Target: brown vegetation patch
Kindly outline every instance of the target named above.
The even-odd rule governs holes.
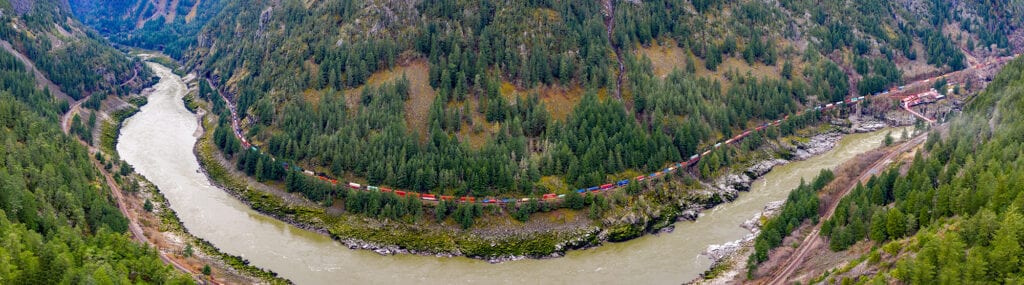
[[[427,123],[429,115],[429,110],[436,94],[429,84],[429,73],[428,64],[425,59],[415,59],[388,70],[377,72],[373,74],[368,78],[367,83],[362,86],[356,88],[345,90],[346,103],[350,108],[354,108],[358,102],[362,89],[368,86],[377,86],[382,84],[400,79],[403,75],[409,80],[410,86],[410,95],[405,104],[405,117],[407,125],[411,131],[418,132],[421,138],[425,138],[427,131]]]
[[[912,46],[917,55],[916,59],[912,61],[903,62],[896,65],[902,71],[904,80],[909,82],[927,77],[934,74],[938,74],[940,70],[934,66],[927,64],[927,55],[923,45],[919,42],[914,40]]]
[[[638,47],[637,52],[640,57],[645,56],[650,59],[653,69],[654,75],[662,79],[676,69],[685,70],[686,66],[686,62],[689,57],[689,53],[678,46],[674,40],[669,40],[663,45],[655,43],[649,47]]]

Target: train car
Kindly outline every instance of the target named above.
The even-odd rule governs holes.
[[[424,194],[419,197],[423,200],[433,201],[437,201],[437,199],[435,195],[433,194]]]
[[[454,196],[440,196],[440,199],[446,201],[450,201],[454,200]]]
[[[617,186],[620,187],[626,186],[629,182],[628,178],[623,180],[621,180],[616,183]]]
[[[395,194],[400,197],[405,197],[407,193],[405,191],[397,190],[396,189]]]
[[[565,194],[560,194],[556,197],[561,198],[563,198],[567,195]]]
[[[638,176],[635,179],[638,181],[642,181],[646,179],[646,177],[642,175]]]
[[[370,191],[380,192],[380,188],[376,186],[368,186],[370,185],[366,186],[366,189]]]
[[[649,178],[654,178],[658,176],[660,174],[656,172],[655,173],[651,173],[649,176]]]
[[[576,192],[579,193],[586,193],[587,190],[585,189],[577,189]]]
[[[860,96],[856,98],[859,100],[865,100],[865,96]]]
[[[557,197],[556,194],[552,193],[548,193],[550,194],[544,194],[542,195],[542,199],[547,200],[555,199]]]
[[[304,174],[311,176],[313,176],[316,174],[312,171],[308,170],[304,170],[303,173]]]
[[[350,188],[355,189],[360,189],[362,187],[361,185],[357,183],[350,182],[346,185]]]
[[[733,138],[731,138],[727,140],[726,139],[725,144],[731,144],[736,140]]]
[[[667,168],[663,171],[666,173],[669,173],[675,171],[676,169],[676,167],[674,166]]]
[[[590,187],[585,190],[587,191],[596,191],[601,189],[600,186],[592,186],[594,187]]]
[[[695,162],[699,159],[700,156],[695,154],[690,157],[688,161],[688,164],[691,164]]]
[[[462,196],[464,197],[460,197],[459,201],[462,202],[468,202],[470,203],[475,202],[475,197],[467,196]]]
[[[702,157],[705,156],[709,155],[711,151],[709,150],[707,150],[701,154]]]
[[[383,187],[380,188],[381,192],[388,193],[394,192],[393,191],[393,190],[389,188]]]
[[[530,198],[522,198],[518,201],[521,202],[528,202],[532,199]]]
[[[749,130],[744,132],[738,137],[743,138],[751,134],[751,130],[750,132]]]
[[[902,91],[904,88],[904,86],[898,86],[897,90],[898,90]]]
[[[723,144],[721,143],[716,143],[714,146],[714,148],[718,148]]]
[[[610,189],[614,187],[614,184],[608,183],[609,184],[604,184],[600,186],[600,190],[606,190]]]
[[[833,104],[831,103],[829,103],[825,105],[825,108],[829,108],[833,107]]]
[[[515,200],[508,198],[504,198],[499,202],[503,203],[507,203],[512,202]]]

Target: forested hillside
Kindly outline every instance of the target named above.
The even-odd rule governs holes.
[[[59,115],[56,100],[47,92],[35,89],[32,76],[18,60],[5,51],[0,51],[0,162],[0,244],[0,278],[5,284],[108,283],[191,283],[191,279],[175,272],[161,261],[154,250],[136,243],[125,234],[128,224],[113,202],[109,188],[98,171],[90,161],[90,156],[85,147],[61,132],[57,124]]]
[[[105,1],[83,0],[70,0],[70,5],[75,14],[84,22],[117,43],[142,48],[160,50],[173,57],[179,57],[190,47],[196,44],[198,31],[223,8],[223,0],[189,0],[167,1],[145,0],[113,0]]]
[[[151,81],[151,74],[138,60],[125,58],[124,54],[114,49],[98,34],[77,22],[63,1],[43,1],[5,0],[0,2],[0,38],[12,45],[14,49],[28,58],[52,81],[61,87],[62,91],[77,100],[93,93],[101,93],[107,95],[124,95],[140,89]]]
[[[932,132],[924,148],[924,155],[918,154],[909,168],[904,171],[893,169],[860,186],[840,202],[835,217],[824,222],[821,233],[829,238],[832,250],[842,250],[865,240],[885,245],[871,253],[871,264],[880,268],[880,273],[862,278],[887,283],[898,281],[914,284],[993,283],[1020,283],[1024,278],[1024,174],[1024,140],[1024,61],[1018,59],[1006,66],[984,92],[968,105],[962,116],[951,123],[948,135]]]
[[[177,273],[162,262],[155,250],[137,243],[126,234],[128,222],[116,206],[102,174],[94,165],[86,148],[76,140],[62,133],[57,124],[69,105],[47,89],[37,89],[34,76],[24,63],[6,50],[0,50],[0,234],[0,284],[111,284],[120,283],[189,284],[193,281],[187,276]],[[27,56],[38,69],[74,99],[96,92],[117,95],[128,93],[150,79],[148,71],[109,46],[97,34],[89,32],[69,15],[66,8],[56,1],[0,1],[0,35],[18,52]],[[138,79],[132,79],[138,69]]]
[[[454,194],[490,195],[560,192],[646,173],[695,154],[697,150],[750,127],[812,105],[885,90],[917,76],[961,69],[970,63],[964,51],[985,54],[1004,53],[1013,46],[1008,37],[1021,25],[1019,4],[942,1],[782,1],[770,4],[760,1],[443,1],[265,0],[178,2],[178,7],[152,8],[152,1],[120,1],[104,10],[95,1],[73,0],[77,14],[119,42],[154,47],[161,41],[135,41],[154,27],[182,35],[193,46],[180,56],[236,104],[248,137],[275,156],[336,177],[407,189]],[[655,63],[643,56],[651,46],[673,48],[686,56],[671,65],[677,70],[660,77],[653,72]],[[196,20],[140,21],[150,15],[170,15],[167,9],[184,10],[197,4],[199,13],[219,16]],[[224,119],[219,143],[230,154],[239,150]],[[247,171],[264,179],[283,179],[283,174],[255,169],[261,159],[242,156],[252,164]],[[729,157],[723,153],[718,159],[702,160],[702,175],[711,176]],[[179,54],[181,46],[167,46],[171,54]],[[426,73],[414,72],[425,64]]]

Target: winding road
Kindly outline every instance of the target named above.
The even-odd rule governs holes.
[[[133,215],[129,212],[129,205],[121,189],[112,176],[94,156],[90,155],[90,160],[94,166],[104,177],[105,181],[109,187],[117,205],[123,216],[129,220],[129,230],[132,237],[139,242],[157,248],[157,252],[160,258],[164,263],[169,264],[179,271],[189,275],[201,285],[207,282],[200,277],[201,273],[193,270],[173,259],[168,256],[168,254],[161,250],[145,236],[137,216]],[[80,100],[68,102],[73,102],[69,111],[62,115],[61,120],[61,127],[63,132],[70,137],[75,138],[70,132],[70,122],[72,117],[79,112],[81,105],[89,99],[89,95]],[[76,141],[85,146],[90,154],[95,154],[99,149],[81,140],[76,138]]]

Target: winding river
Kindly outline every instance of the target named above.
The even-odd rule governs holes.
[[[325,236],[299,229],[256,212],[210,183],[203,174],[192,150],[201,131],[196,117],[184,108],[182,99],[187,89],[181,78],[162,65],[147,63],[161,79],[142,110],[125,122],[117,147],[119,154],[139,172],[159,187],[190,232],[211,242],[225,252],[242,256],[257,266],[269,269],[299,284],[393,284],[398,283],[445,284],[489,283],[494,284],[543,283],[566,284],[676,284],[693,279],[710,266],[710,260],[700,254],[709,244],[719,244],[739,239],[750,233],[738,225],[760,211],[768,202],[781,200],[804,178],[809,180],[822,168],[833,168],[856,155],[879,146],[884,136],[884,131],[846,136],[833,150],[810,159],[778,167],[754,183],[750,193],[741,193],[736,201],[709,210],[695,222],[678,222],[674,232],[655,236],[648,236],[622,243],[610,243],[594,249],[570,252],[563,258],[540,260],[524,260],[495,264],[467,258],[442,258],[410,255],[382,256],[370,251],[350,250]]]

